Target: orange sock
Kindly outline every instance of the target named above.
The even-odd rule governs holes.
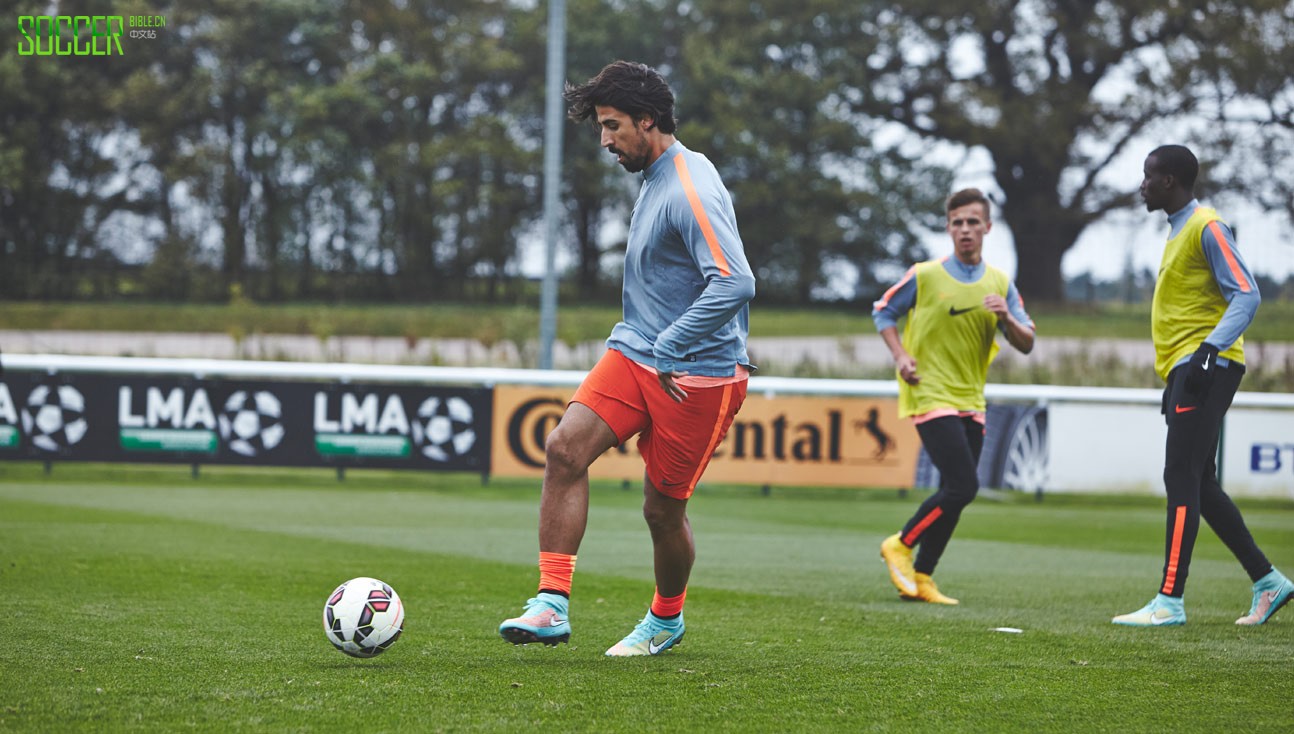
[[[650,609],[656,617],[664,619],[672,618],[681,614],[687,592],[685,587],[684,592],[677,596],[668,598],[661,596],[658,589],[655,593]]]
[[[577,556],[558,553],[540,552],[539,557],[540,580],[539,585],[540,591],[550,591],[559,592],[569,597],[571,591],[573,574],[576,562]]]

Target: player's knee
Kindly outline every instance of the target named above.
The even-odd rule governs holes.
[[[684,521],[684,514],[677,509],[661,504],[648,501],[643,504],[643,516],[649,528],[654,532],[673,530],[681,526]]]
[[[1187,462],[1169,462],[1162,473],[1165,486],[1169,492],[1182,489],[1192,488],[1197,491],[1200,484],[1200,472],[1195,471]]]
[[[548,471],[564,475],[577,475],[587,470],[588,466],[577,446],[572,442],[566,439],[565,434],[559,431],[554,431],[548,438],[545,444],[545,455],[546,467]]]
[[[644,503],[642,511],[643,516],[649,528],[653,528],[660,527],[664,522],[667,514],[660,508],[649,503]]]
[[[948,509],[961,510],[973,502],[977,495],[979,486],[977,481],[960,486],[948,487],[946,494],[946,499],[943,504]]]

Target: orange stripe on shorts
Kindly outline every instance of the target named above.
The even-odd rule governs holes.
[[[723,386],[723,394],[717,417],[707,449],[698,465],[698,469],[688,484],[689,489],[695,488],[711,456],[718,446],[722,433],[733,391],[733,382]]]

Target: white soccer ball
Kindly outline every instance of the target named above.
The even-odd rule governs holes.
[[[335,648],[352,657],[367,658],[381,654],[397,641],[402,633],[404,610],[401,600],[392,587],[377,579],[366,577],[358,577],[341,584],[329,596],[323,611],[323,625],[326,636]]]

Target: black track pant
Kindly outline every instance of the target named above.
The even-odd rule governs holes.
[[[932,574],[954,531],[963,509],[973,501],[978,491],[977,467],[984,440],[984,426],[970,417],[948,416],[933,419],[916,425],[925,450],[940,473],[939,490],[928,498],[904,527],[900,537],[905,544],[918,549],[914,564],[915,572]]]
[[[1186,364],[1169,373],[1162,406],[1167,425],[1164,478],[1167,500],[1165,556],[1161,593],[1179,598],[1183,594],[1201,516],[1240,562],[1252,580],[1256,581],[1269,572],[1272,566],[1253,539],[1237,507],[1221,487],[1217,476],[1216,455],[1222,422],[1237,390],[1244,372],[1244,366],[1234,363],[1217,371],[1209,388],[1202,396],[1187,393],[1184,384]]]

